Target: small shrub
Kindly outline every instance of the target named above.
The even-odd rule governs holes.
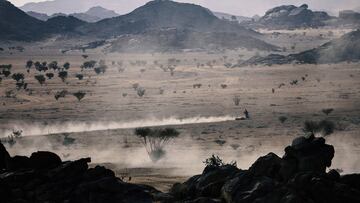
[[[132,86],[134,90],[137,90],[139,86],[139,84],[138,83],[134,83]]]
[[[240,97],[239,96],[235,96],[233,99],[235,106],[239,106],[240,104]]]
[[[207,168],[217,168],[227,165],[235,166],[238,164],[234,161],[233,161],[229,163],[224,163],[224,161],[218,156],[213,154],[212,156],[208,158],[203,162]]]
[[[81,74],[76,74],[76,78],[80,79],[78,80],[83,80],[84,76]]]
[[[221,146],[223,146],[226,142],[227,141],[223,140],[218,139],[214,141],[215,143]]]
[[[63,91],[56,92],[54,98],[55,96],[56,101],[57,100],[60,98],[64,98],[68,92],[65,90],[61,90]]]
[[[140,87],[138,88],[137,89],[137,94],[139,97],[143,97],[145,94],[146,90],[144,88]]]
[[[313,121],[305,121],[304,124],[303,130],[305,133],[314,135],[317,134],[321,134],[322,136],[326,136],[331,134],[333,133],[335,128],[335,124],[331,121],[325,120],[323,120],[319,122]]]
[[[77,140],[68,136],[70,135],[68,134],[64,134],[63,143],[61,143],[65,146],[68,146],[74,144],[74,142]]]
[[[197,89],[201,88],[202,84],[198,83],[199,84],[194,84],[193,87],[194,89],[199,88]]]
[[[322,109],[322,112],[326,115],[328,116],[330,114],[335,110],[332,108],[328,108],[326,109]]]
[[[287,120],[287,117],[285,116],[281,116],[278,118],[279,120],[282,124],[286,122],[285,121]]]

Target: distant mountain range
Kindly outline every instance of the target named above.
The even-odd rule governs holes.
[[[206,48],[210,45],[219,48],[238,48],[242,47],[251,49],[256,48],[263,50],[276,50],[276,47],[258,39],[261,35],[253,30],[245,28],[236,23],[226,20],[222,20],[218,18],[209,10],[205,8],[194,4],[180,3],[164,0],[153,0],[129,13],[129,14],[113,17],[114,13],[107,12],[108,16],[99,16],[99,9],[104,13],[104,9],[99,8],[91,9],[85,14],[100,17],[112,17],[93,23],[89,23],[79,19],[74,15],[67,15],[59,13],[44,21],[46,16],[36,13],[29,13],[33,16],[27,14],[10,3],[6,1],[0,1],[0,40],[26,40],[26,41],[43,39],[55,35],[65,35],[68,37],[85,38],[89,37],[93,39],[106,40],[116,38],[129,40],[123,44],[129,44],[126,49],[131,48],[136,40],[144,42],[135,46],[137,50],[145,50],[145,43],[152,43],[153,48],[147,50],[152,51]],[[111,48],[115,51],[119,46],[120,40],[114,40],[118,43],[111,44]],[[43,20],[38,20],[33,15]]]
[[[40,20],[45,21],[51,18],[58,16],[72,16],[86,22],[97,22],[104,19],[118,16],[120,15],[115,12],[98,6],[97,7],[93,7],[91,8],[87,11],[83,13],[75,13],[67,15],[63,13],[57,13],[53,14],[50,16],[46,14],[32,11],[28,11],[27,14],[31,16]]]

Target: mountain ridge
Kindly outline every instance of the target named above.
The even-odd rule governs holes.
[[[45,21],[46,21],[51,18],[58,16],[72,16],[79,19],[80,20],[88,22],[97,22],[104,19],[118,16],[120,15],[115,12],[104,8],[99,6],[97,6],[91,8],[85,12],[83,13],[73,13],[69,14],[61,13],[55,13],[51,15],[48,15],[44,13],[41,13],[33,11],[28,11],[27,14],[40,20]]]

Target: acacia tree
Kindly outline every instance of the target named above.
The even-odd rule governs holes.
[[[332,108],[328,108],[326,109],[322,109],[322,112],[326,115],[328,116],[330,114],[335,110]]]
[[[40,85],[43,85],[45,83],[46,79],[44,75],[37,75],[33,77],[38,81]]]
[[[22,73],[15,73],[12,75],[12,79],[14,79],[18,84],[20,80],[23,81],[24,81],[24,74]]]
[[[29,72],[34,63],[32,60],[29,60],[27,61],[25,66],[28,72]]]
[[[79,91],[73,94],[76,98],[77,98],[79,102],[85,97],[86,93],[82,91]]]
[[[142,142],[145,147],[150,159],[154,162],[156,162],[163,158],[166,153],[164,149],[167,144],[173,139],[179,136],[180,133],[175,129],[173,128],[158,129],[142,128],[139,128],[135,129],[135,135],[141,138]]]
[[[64,83],[68,75],[68,72],[66,71],[62,71],[58,73],[58,77],[62,79],[62,80]]]
[[[83,80],[83,77],[85,77],[81,74],[76,74],[76,78],[80,79],[78,80]]]
[[[52,61],[52,62],[48,64],[48,66],[49,68],[54,70],[55,72],[59,67],[58,66],[58,62],[56,61]]]
[[[87,61],[82,64],[81,67],[82,71],[84,69],[90,69],[94,68],[97,62],[93,60],[89,61]]]
[[[54,77],[54,73],[46,73],[46,77],[49,79],[52,79]]]
[[[54,98],[55,96],[56,101],[57,100],[60,98],[64,98],[68,92],[67,90],[64,90],[56,92]]]
[[[70,68],[70,64],[71,63],[67,62],[63,64],[63,67],[66,71],[67,70]]]

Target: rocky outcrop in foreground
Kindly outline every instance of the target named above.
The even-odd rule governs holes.
[[[293,141],[291,145],[285,148],[285,155],[281,158],[273,153],[261,157],[247,170],[238,169],[234,164],[225,164],[221,162],[211,162],[207,165],[202,174],[192,177],[184,183],[176,183],[168,194],[162,193],[149,186],[132,184],[124,182],[115,176],[113,171],[100,166],[89,168],[88,164],[91,160],[87,158],[74,161],[63,162],[56,154],[49,152],[35,152],[29,157],[17,156],[11,157],[2,144],[0,144],[0,192],[1,202],[51,202],[85,203],[102,202],[137,203],[164,202],[211,203],[222,202],[226,203],[275,202],[294,203],[339,202],[356,203],[360,202],[360,174],[346,175],[342,176],[335,170],[325,171],[330,166],[335,153],[334,147],[325,143],[325,139],[312,136],[308,138],[300,137]]]
[[[148,203],[153,202],[154,196],[161,193],[151,187],[143,185],[137,185],[124,182],[115,176],[114,172],[98,165],[94,168],[89,168],[88,163],[92,160],[89,158],[81,159],[76,161],[62,162],[60,158],[56,154],[49,152],[35,152],[29,157],[18,156],[10,157],[4,146],[0,142],[0,167],[2,170],[0,176],[0,202],[8,203],[25,203],[29,202],[34,203],[40,203],[44,202],[51,203],[65,202],[70,203],[109,203],[113,202],[122,203]]]
[[[285,149],[285,155],[281,158],[275,154],[271,153],[258,159],[248,170],[242,170],[230,164],[219,166],[207,166],[201,175],[194,176],[184,183],[180,184],[175,184],[171,190],[172,196],[179,202],[200,203],[204,202],[209,203],[213,202],[240,203],[252,203],[250,202],[263,203],[271,202],[278,203],[307,203],[324,202],[329,203],[348,202],[360,202],[360,174],[347,175],[342,176],[335,170],[331,170],[326,173],[326,168],[331,166],[331,161],[334,156],[334,150],[333,146],[325,144],[325,139],[312,137],[308,138],[301,137],[294,140],[292,144]]]

